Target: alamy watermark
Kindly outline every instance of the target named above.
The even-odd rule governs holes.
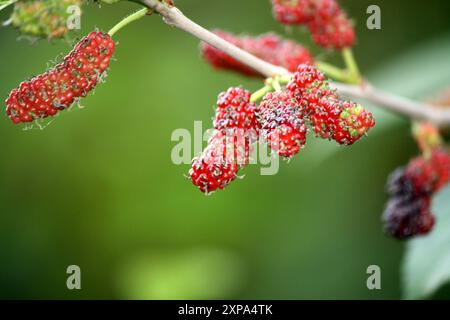
[[[381,290],[381,268],[377,265],[371,265],[367,267],[366,273],[370,276],[367,278],[366,285],[369,290]]]
[[[77,5],[72,5],[67,8],[67,14],[69,14],[69,18],[68,16],[66,23],[66,26],[68,30],[80,30],[81,28],[81,16],[82,12],[80,7]]]
[[[193,134],[188,129],[182,128],[176,129],[172,132],[171,141],[176,143],[173,147],[171,153],[171,160],[175,165],[187,164],[191,164],[193,158],[207,154],[208,156],[203,157],[205,161],[222,161],[226,163],[234,163],[241,166],[257,164],[261,166],[260,171],[260,175],[274,175],[278,173],[279,169],[279,156],[274,153],[269,147],[264,139],[258,133],[253,130],[236,129],[221,131],[221,132],[211,129],[203,131],[202,121],[194,121]],[[204,149],[204,143],[214,139],[215,143]],[[274,135],[270,143],[272,145],[279,143]]]
[[[66,281],[66,285],[69,290],[75,290],[73,289],[80,290],[81,288],[81,270],[79,266],[77,265],[71,265],[67,267],[66,272],[69,275]]]
[[[377,5],[370,5],[367,9],[366,13],[370,15],[367,20],[366,25],[369,30],[381,30],[381,8]]]

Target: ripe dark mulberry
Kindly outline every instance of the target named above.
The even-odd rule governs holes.
[[[307,49],[293,41],[286,40],[273,33],[265,34],[258,37],[254,37],[244,36],[240,37],[221,31],[214,31],[217,35],[238,47],[250,53],[263,60],[275,65],[281,66],[292,72],[295,71],[299,64],[309,63],[313,63],[313,57]],[[263,77],[260,73],[250,68],[223,52],[206,43],[202,43],[201,48],[202,54],[206,61],[214,67],[220,69],[234,71],[248,76]]]
[[[92,32],[82,39],[68,55],[64,58],[63,62],[57,65],[50,70],[25,82],[20,83],[19,88],[12,90],[6,101],[6,110],[7,114],[13,123],[30,122],[50,116],[54,116],[58,111],[66,109],[78,98],[86,96],[90,90],[91,91],[101,78],[104,73],[109,66],[111,58],[115,49],[115,44],[108,34],[100,32]]]
[[[435,218],[431,211],[431,203],[433,195],[449,182],[450,178],[450,155],[446,150],[440,149],[434,149],[429,158],[419,157],[414,159],[409,163],[407,167],[398,169],[390,176],[387,186],[387,190],[390,195],[383,217],[384,228],[386,233],[398,239],[406,239],[418,235],[423,235],[429,233],[432,229],[435,222]]]
[[[261,130],[262,134],[272,149],[281,156],[289,158],[297,154],[306,143],[307,127],[303,119],[304,115],[298,104],[297,99],[289,91],[283,92],[270,93],[265,96],[259,107],[259,116],[262,129]]]

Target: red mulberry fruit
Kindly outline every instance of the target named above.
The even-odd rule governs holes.
[[[92,32],[82,39],[68,55],[64,58],[63,62],[57,65],[47,72],[20,84],[19,88],[12,90],[6,101],[6,111],[13,123],[30,122],[50,116],[54,116],[58,111],[66,109],[78,98],[86,96],[90,90],[91,91],[101,78],[108,67],[115,48],[115,43],[107,34],[100,32]]]
[[[434,149],[431,155],[431,161],[437,173],[437,179],[434,186],[433,191],[436,192],[446,185],[450,180],[450,154],[446,150],[442,149]]]
[[[372,114],[361,106],[353,102],[346,101],[335,99],[331,99],[323,98],[310,117],[315,133],[324,138],[330,138],[342,145],[352,145],[362,137],[371,128],[375,125],[375,121],[373,118]]]
[[[226,138],[226,136],[223,132],[217,131],[213,137],[209,140],[207,148],[203,152],[201,156],[193,159],[191,168],[189,174],[192,183],[199,188],[201,192],[208,194],[218,189],[223,189],[237,177],[238,169],[236,162],[230,159]]]
[[[281,156],[289,158],[297,154],[306,143],[307,127],[303,119],[303,114],[297,103],[297,99],[289,92],[280,92],[278,93],[270,93],[265,96],[259,107],[259,114],[262,134],[272,149]]]
[[[342,49],[346,47],[350,47],[354,44],[355,38],[355,34],[351,23],[346,14],[340,7],[336,0],[272,0],[274,16],[280,22],[284,24],[291,25],[302,24],[307,25],[316,44],[325,48],[329,48]]]
[[[251,97],[251,92],[238,87],[228,89],[228,91],[221,93],[218,98],[215,118],[214,121],[214,127],[218,130],[237,128],[247,130],[254,130],[256,134],[259,125],[257,121],[255,112],[256,110],[256,105],[250,101]]]
[[[213,66],[214,68],[219,69],[234,71],[243,74],[247,76],[260,76],[258,72],[251,68],[243,64],[222,51],[206,43],[202,43],[201,48],[202,54],[205,60]],[[237,37],[228,33],[221,31],[215,31],[216,35],[236,46],[241,48],[241,40]]]
[[[353,102],[341,100],[337,93],[330,88],[326,78],[317,68],[307,65],[300,65],[291,82],[287,85],[287,89],[295,96],[301,109],[304,111],[305,118],[319,137],[326,139],[332,139],[341,144],[346,145],[350,145],[354,143],[364,135],[375,125],[375,121],[371,113],[363,108],[359,105]]]
[[[272,0],[273,10],[274,16],[279,22],[287,25],[302,24],[306,23],[312,19],[312,15],[309,9],[311,0]]]
[[[217,35],[238,47],[250,53],[263,60],[275,65],[281,66],[292,72],[295,71],[299,64],[309,63],[313,63],[313,57],[307,49],[293,41],[282,39],[278,35],[271,33],[255,37],[248,37],[246,36],[240,37],[221,31],[215,31]],[[262,75],[231,57],[223,52],[208,44],[202,43],[201,48],[202,54],[205,60],[217,69],[230,70],[249,76],[262,77]]]
[[[239,169],[248,165],[251,153],[258,137],[260,126],[256,116],[256,105],[251,102],[251,93],[245,89],[237,87],[228,89],[226,92],[219,94],[214,122],[215,132],[201,156],[193,159],[192,166],[189,172],[191,180],[202,192],[207,194],[219,189],[223,189],[236,178]]]
[[[317,17],[308,24],[308,27],[312,35],[312,37],[315,43],[320,46],[327,49],[334,48],[340,50],[347,47],[352,47],[355,41],[355,35],[352,24],[345,13],[341,11],[338,15],[325,19]]]

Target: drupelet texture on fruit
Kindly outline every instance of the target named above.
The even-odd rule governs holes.
[[[227,141],[226,134],[221,131],[217,131],[210,139],[207,146],[200,156],[193,159],[191,168],[189,171],[189,176],[193,184],[198,187],[201,192],[208,194],[219,189],[223,189],[237,177],[238,171],[238,164],[233,160],[234,154],[234,150],[232,150],[230,155],[230,146]]]
[[[263,136],[271,148],[281,156],[289,158],[297,154],[306,143],[306,137],[308,130],[304,120],[304,116],[303,112],[299,107],[297,100],[289,91],[282,92],[270,93],[265,96],[259,107],[258,113],[262,129],[261,130]]]
[[[303,111],[305,119],[310,125],[317,136],[326,139],[331,139],[343,145],[351,145],[361,138],[375,125],[375,121],[371,113],[358,104],[353,102],[341,99],[336,91],[332,90],[325,76],[315,67],[308,65],[300,65],[297,70],[287,88],[298,101],[299,108]]]
[[[84,97],[93,89],[109,66],[111,58],[115,49],[115,44],[108,34],[100,32],[91,32],[79,42],[69,54],[65,57],[63,61],[46,72],[20,84],[19,88],[12,90],[9,96],[6,100],[6,110],[7,114],[13,123],[30,122],[55,115],[61,110],[67,109],[74,103],[77,98]]]
[[[353,46],[355,39],[355,33],[352,25],[346,14],[341,8],[336,0],[272,0],[273,12],[276,19],[281,23],[288,25],[306,25],[311,33],[313,39],[316,44],[327,49],[333,48],[339,50],[344,48]]]

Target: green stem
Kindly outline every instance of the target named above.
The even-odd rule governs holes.
[[[320,61],[316,61],[316,65],[319,70],[329,77],[335,80],[346,82],[348,82],[350,77],[349,76],[349,71],[347,70],[341,69],[333,65]]]
[[[284,85],[288,84],[292,79],[292,75],[282,75],[284,76],[280,76],[276,79],[278,80],[279,84]]]
[[[347,67],[348,71],[350,74],[350,81],[355,84],[360,84],[362,80],[359,68],[354,57],[353,52],[351,48],[344,48],[342,51],[343,58]]]
[[[282,90],[279,80],[279,78],[277,77],[273,79],[272,84],[273,89],[277,92],[281,92]]]
[[[17,2],[19,0],[8,0],[10,1],[2,2],[4,1],[0,2],[0,11],[9,6]]]
[[[147,14],[149,9],[145,8],[142,9],[128,16],[121,21],[112,28],[108,33],[111,37],[118,31],[132,22],[133,22],[143,17]]]
[[[251,102],[256,102],[263,98],[266,94],[272,90],[272,86],[270,85],[266,85],[266,86],[253,93],[251,97]]]

